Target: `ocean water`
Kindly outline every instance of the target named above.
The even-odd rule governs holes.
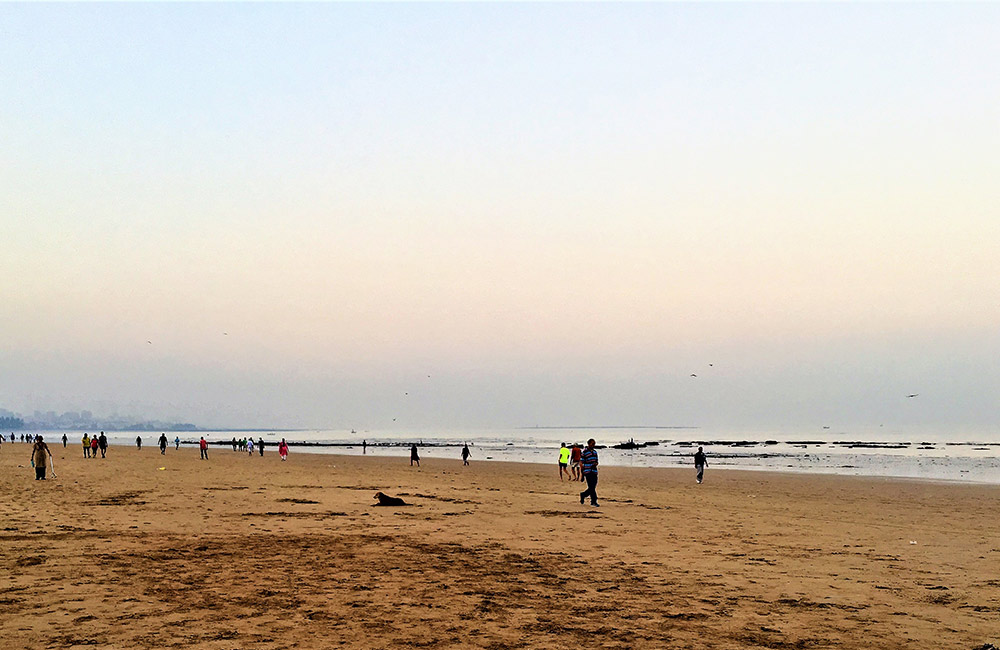
[[[458,459],[462,444],[469,443],[473,462],[506,461],[556,464],[560,442],[584,444],[589,437],[608,447],[599,451],[603,466],[655,467],[691,467],[697,446],[703,446],[709,458],[709,471],[731,469],[893,477],[1000,484],[1000,429],[936,430],[914,428],[826,429],[779,429],[716,430],[704,428],[660,427],[572,428],[568,427],[446,431],[439,430],[349,431],[342,430],[166,432],[171,443],[177,435],[186,444],[194,444],[202,434],[213,443],[247,435],[274,445],[283,437],[291,443],[319,443],[330,446],[292,446],[292,453],[362,454],[362,440],[368,441],[367,454],[408,459],[410,444],[419,444],[421,457]],[[112,445],[135,446],[135,436],[142,436],[144,446],[155,447],[159,432],[113,432],[108,435]],[[66,434],[78,450],[83,431],[40,431],[51,444]],[[629,440],[654,444],[638,449],[615,449],[610,446]]]

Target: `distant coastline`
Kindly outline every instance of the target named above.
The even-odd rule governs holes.
[[[30,417],[0,407],[0,430],[15,431],[76,431],[135,432],[218,432],[233,433],[256,432],[296,432],[310,430],[300,428],[249,427],[228,428],[206,427],[187,422],[175,422],[152,419],[140,416],[127,417],[114,415],[106,416],[96,416],[88,410],[58,413],[54,411],[36,411]]]

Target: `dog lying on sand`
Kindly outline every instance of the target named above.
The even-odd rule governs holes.
[[[378,500],[377,506],[405,506],[409,505],[403,499],[387,495],[382,492],[377,492],[373,497]]]

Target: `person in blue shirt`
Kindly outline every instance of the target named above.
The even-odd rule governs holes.
[[[598,481],[598,456],[595,446],[596,442],[592,438],[587,441],[587,448],[582,451],[581,458],[581,462],[583,477],[587,483],[588,489],[580,494],[580,503],[583,504],[589,495],[591,504],[594,508],[599,506],[596,488]]]

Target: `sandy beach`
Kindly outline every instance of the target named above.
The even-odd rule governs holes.
[[[559,481],[555,461],[551,466],[425,459],[422,468],[410,468],[406,454],[357,457],[295,453],[283,464],[271,447],[263,458],[215,447],[202,462],[197,449],[111,448],[107,459],[84,459],[78,445],[52,446],[58,478],[36,483],[29,462],[29,445],[17,443],[0,448],[0,644],[4,648],[401,648],[440,647],[513,648],[903,648],[976,648],[1000,641],[1000,487],[895,480],[717,471],[710,466],[702,486],[688,470],[601,468],[599,509],[579,504],[580,484]],[[372,507],[378,490],[406,499],[410,507]]]

